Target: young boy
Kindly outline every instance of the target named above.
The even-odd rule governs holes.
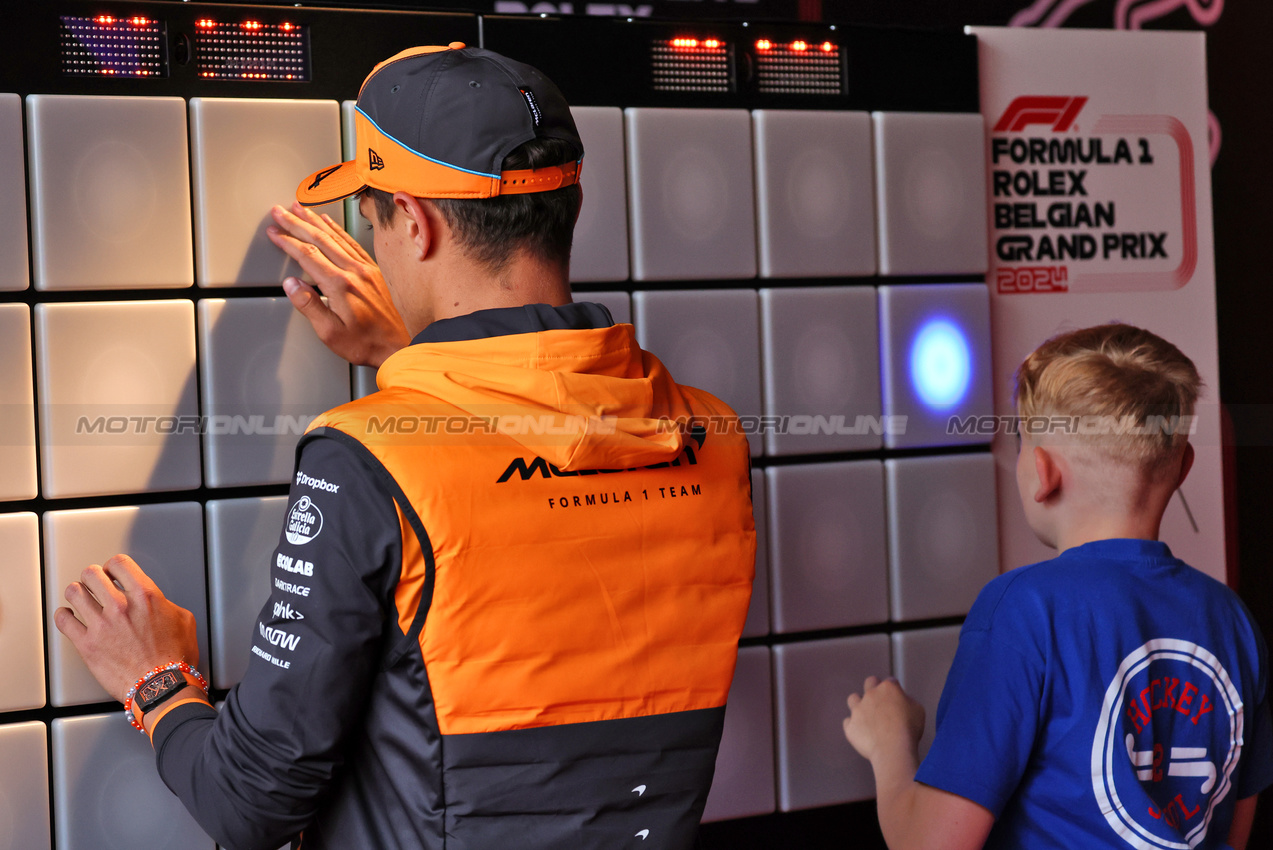
[[[879,822],[889,848],[1134,848],[1152,850],[1246,847],[1258,792],[1273,782],[1273,739],[1267,695],[1266,647],[1247,610],[1231,590],[1179,560],[1157,539],[1163,512],[1194,461],[1187,434],[1201,382],[1193,363],[1172,345],[1145,330],[1113,323],[1057,336],[1028,356],[1017,372],[1016,405],[1022,428],[1016,481],[1030,528],[1058,557],[999,576],[983,589],[966,619],[937,713],[936,739],[921,766],[916,753],[925,713],[891,680],[866,679],[864,693],[850,695],[844,734],[875,771]]]

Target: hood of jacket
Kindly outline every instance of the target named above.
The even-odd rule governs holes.
[[[671,461],[682,452],[694,410],[691,398],[655,356],[641,349],[629,324],[594,329],[542,331],[452,342],[420,343],[405,347],[384,361],[376,376],[381,391],[421,391],[475,418],[489,421],[491,430],[509,436],[563,471],[586,469],[622,469]]]

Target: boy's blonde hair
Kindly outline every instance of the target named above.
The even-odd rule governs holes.
[[[1202,381],[1192,361],[1173,345],[1147,330],[1124,324],[1114,323],[1064,333],[1047,341],[1028,356],[1017,370],[1015,400],[1021,430],[1026,433],[1045,433],[1043,417],[1065,417],[1063,421],[1049,424],[1055,434],[1057,427],[1101,448],[1108,459],[1133,465],[1152,476],[1167,470],[1187,442]]]

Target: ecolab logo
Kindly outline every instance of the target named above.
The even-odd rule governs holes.
[[[1069,129],[1088,100],[1082,96],[1069,97],[1059,96],[1022,96],[1015,99],[1008,107],[993,128],[993,132],[1020,132],[1033,125],[1050,125],[1053,132],[1065,132]]]

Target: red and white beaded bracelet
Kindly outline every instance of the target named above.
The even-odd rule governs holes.
[[[131,726],[145,733],[144,723],[134,710],[134,700],[140,690],[144,689],[151,680],[170,671],[178,671],[183,674],[187,684],[193,684],[202,690],[206,697],[209,688],[206,680],[199,671],[184,661],[177,661],[164,666],[154,668],[137,680],[127,693],[124,701],[125,715]]]

